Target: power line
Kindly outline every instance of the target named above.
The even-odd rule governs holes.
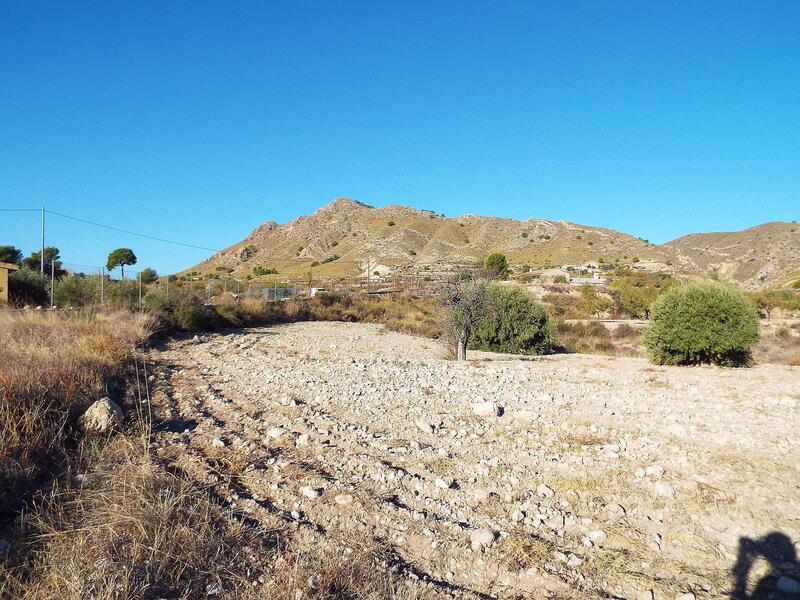
[[[186,247],[214,252],[218,252],[219,250],[162,238],[139,233],[119,228],[98,223],[47,209],[43,212],[64,218],[102,228],[143,238]],[[42,209],[27,209],[39,212]]]

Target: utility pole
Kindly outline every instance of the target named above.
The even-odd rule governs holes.
[[[50,294],[51,300],[51,309],[54,308],[54,266],[55,260],[51,260],[51,290]]]
[[[41,273],[44,274],[44,259],[45,237],[45,209],[42,205],[41,214],[41,248],[40,265]]]

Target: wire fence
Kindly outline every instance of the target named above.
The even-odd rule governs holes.
[[[46,255],[45,249],[54,245],[45,243],[45,226],[48,216],[54,216],[95,227],[177,246],[220,252],[212,248],[137,232],[42,208],[2,208],[0,213],[36,213],[41,222],[41,246],[36,285],[42,285],[42,278],[47,278],[46,299],[51,307],[60,306],[103,304],[123,305],[132,308],[142,308],[149,293],[157,292],[169,299],[170,295],[187,294],[203,299],[210,304],[229,296],[237,302],[245,298],[258,298],[268,302],[278,302],[295,298],[312,297],[318,293],[341,292],[352,294],[379,295],[411,291],[422,296],[435,293],[435,285],[460,267],[451,262],[425,265],[385,265],[370,257],[359,260],[348,260],[335,255],[311,262],[307,275],[259,277],[259,269],[267,269],[267,265],[246,266],[253,270],[253,275],[233,276],[228,268],[217,267],[216,272],[203,274],[196,272],[158,276],[150,269],[137,270],[121,267],[119,279],[112,278],[106,266],[63,261]],[[200,264],[207,263],[213,256]]]

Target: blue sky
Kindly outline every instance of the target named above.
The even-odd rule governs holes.
[[[199,246],[220,248],[237,241],[264,220],[288,221],[342,195],[376,205],[408,204],[449,214],[476,213],[521,218],[531,216],[613,227],[660,243],[689,232],[739,229],[766,221],[800,218],[800,2],[318,2],[3,2],[0,17],[0,208],[39,207]],[[144,265],[166,273],[191,265],[209,253],[140,239],[52,217],[48,224],[48,242],[60,247],[66,263],[100,265],[113,247],[132,246]],[[13,243],[29,252],[40,244],[37,214],[0,213],[0,244]]]

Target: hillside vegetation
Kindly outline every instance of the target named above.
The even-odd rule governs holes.
[[[770,223],[742,232],[727,234],[695,234],[660,246],[611,229],[531,218],[526,221],[471,215],[448,218],[431,211],[397,205],[375,208],[350,199],[339,198],[307,216],[302,216],[285,224],[267,222],[256,228],[249,236],[187,271],[201,275],[225,274],[240,278],[269,275],[282,279],[310,280],[315,277],[364,277],[397,272],[431,274],[463,264],[481,262],[490,252],[503,251],[515,272],[522,272],[524,266],[546,268],[583,262],[632,264],[649,271],[701,277],[711,276],[737,282],[750,289],[787,286],[800,277],[800,228],[794,223]],[[744,266],[732,268],[738,262]]]

